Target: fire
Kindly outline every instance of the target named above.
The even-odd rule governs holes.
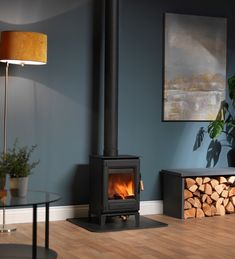
[[[134,196],[134,183],[133,178],[131,175],[127,174],[128,175],[111,174],[109,177],[108,196],[109,198],[114,199],[126,199],[130,197]]]

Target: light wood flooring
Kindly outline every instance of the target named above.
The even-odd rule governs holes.
[[[50,222],[50,247],[58,252],[58,259],[72,259],[79,258],[83,259],[94,258],[104,259],[139,258],[144,259],[163,258],[186,258],[190,259],[209,258],[219,258],[224,259],[235,258],[235,214],[210,218],[183,220],[173,218],[160,215],[153,215],[148,217],[170,224],[168,227],[114,232],[98,233],[90,232],[66,221]],[[31,224],[17,224],[17,232],[9,234],[0,234],[0,243],[20,243],[31,244]],[[38,241],[39,245],[43,245],[44,235],[44,223],[38,223]]]

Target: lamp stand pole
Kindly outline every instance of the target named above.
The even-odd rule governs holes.
[[[5,76],[4,97],[4,131],[3,148],[3,152],[4,156],[6,154],[7,146],[7,94],[8,80],[8,76],[9,64],[7,61],[6,65]],[[5,207],[3,207],[3,216],[2,225],[0,228],[0,233],[3,233],[16,231],[16,228],[14,227],[10,227],[5,225]]]
[[[7,61],[6,66],[5,75],[5,79],[4,96],[4,137],[3,148],[3,152],[4,156],[6,154],[7,140],[7,94],[8,80],[8,76],[9,64]]]

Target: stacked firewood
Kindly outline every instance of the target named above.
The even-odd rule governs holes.
[[[221,176],[219,177],[203,177],[189,178],[185,178],[184,201],[184,218],[201,218],[206,216],[210,217],[210,216],[230,214],[235,212],[235,176],[229,176],[227,177]]]

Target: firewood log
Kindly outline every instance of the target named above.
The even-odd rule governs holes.
[[[226,207],[229,201],[229,198],[225,198],[223,202],[224,207]],[[234,204],[233,203],[233,205],[234,205]]]
[[[215,201],[217,201],[219,198],[219,194],[215,191],[211,194],[210,198]]]
[[[194,197],[194,202],[195,200],[194,207],[199,208],[201,208],[201,203],[198,197]]]
[[[203,203],[202,208],[203,211],[206,216],[211,216],[212,214],[211,210],[211,206],[206,203]]]
[[[196,182],[198,186],[202,185],[203,181],[202,177],[196,177]]]
[[[200,218],[205,217],[205,215],[202,209],[201,208],[197,208],[196,211],[196,218]]]
[[[235,196],[231,196],[233,197],[230,197],[230,200],[235,207]]]
[[[216,214],[215,215],[221,216],[225,215],[225,209],[223,205],[218,205],[220,206],[216,207]]]
[[[207,194],[203,194],[201,199],[203,203],[205,202],[208,196]]]
[[[190,197],[192,198],[188,198],[187,200],[194,208],[195,202],[194,198]]]
[[[224,189],[226,185],[224,184],[220,184],[216,186],[215,185],[215,190],[216,190],[218,194],[222,194],[221,193]]]
[[[199,186],[198,190],[200,190],[202,192],[206,191],[205,190],[205,184],[203,184]]]
[[[205,193],[209,195],[213,194],[212,193],[212,188],[210,184],[208,183],[206,183],[205,188]]]
[[[210,204],[213,202],[210,196],[207,196],[206,201],[209,205]]]
[[[215,215],[217,210],[215,206],[213,205],[211,205],[211,216],[214,216]]]
[[[233,184],[235,181],[235,176],[230,176],[227,181],[229,182],[227,183]]]
[[[213,189],[215,189],[215,186],[219,185],[219,181],[215,179],[212,179],[210,183]]]
[[[227,190],[223,190],[221,194],[222,197],[227,198],[229,193]]]
[[[211,179],[208,177],[204,177],[203,182],[203,183],[207,183],[210,182]]]
[[[184,201],[184,218],[201,218],[206,216],[223,215],[227,214],[235,213],[235,175],[226,177],[222,176],[216,178],[204,177],[189,178],[185,178]]]
[[[216,209],[216,211],[215,215],[220,216],[226,215],[225,214],[225,208],[222,204],[224,199],[223,198],[219,198],[216,203],[216,207],[215,205]]]
[[[188,188],[190,192],[191,190],[192,194],[194,192],[198,189],[198,186],[195,184],[193,185],[189,188]]]
[[[186,200],[184,202],[184,209],[191,209],[192,207],[191,203]]]
[[[189,190],[185,189],[184,192],[184,199],[189,199],[187,198],[193,197],[192,191],[191,193]]]
[[[229,213],[234,213],[234,207],[231,201],[230,200],[225,208],[226,212]]]
[[[193,194],[193,196],[196,196],[200,198],[201,196],[201,194],[199,190],[196,190]]]
[[[235,187],[231,187],[233,188],[229,189],[229,197],[230,197],[235,195]]]
[[[219,182],[220,184],[225,183],[227,183],[227,179],[225,177],[221,176],[220,178],[219,176]]]
[[[220,197],[222,198],[219,198],[216,202],[216,208],[218,209],[222,204],[224,200],[224,198]]]
[[[187,178],[186,177],[185,182],[187,189],[188,189],[196,183],[197,182],[193,179],[191,178]]]
[[[194,208],[190,208],[192,209],[185,210],[184,213],[184,218],[186,219],[191,218],[195,218],[196,213],[196,209]]]

